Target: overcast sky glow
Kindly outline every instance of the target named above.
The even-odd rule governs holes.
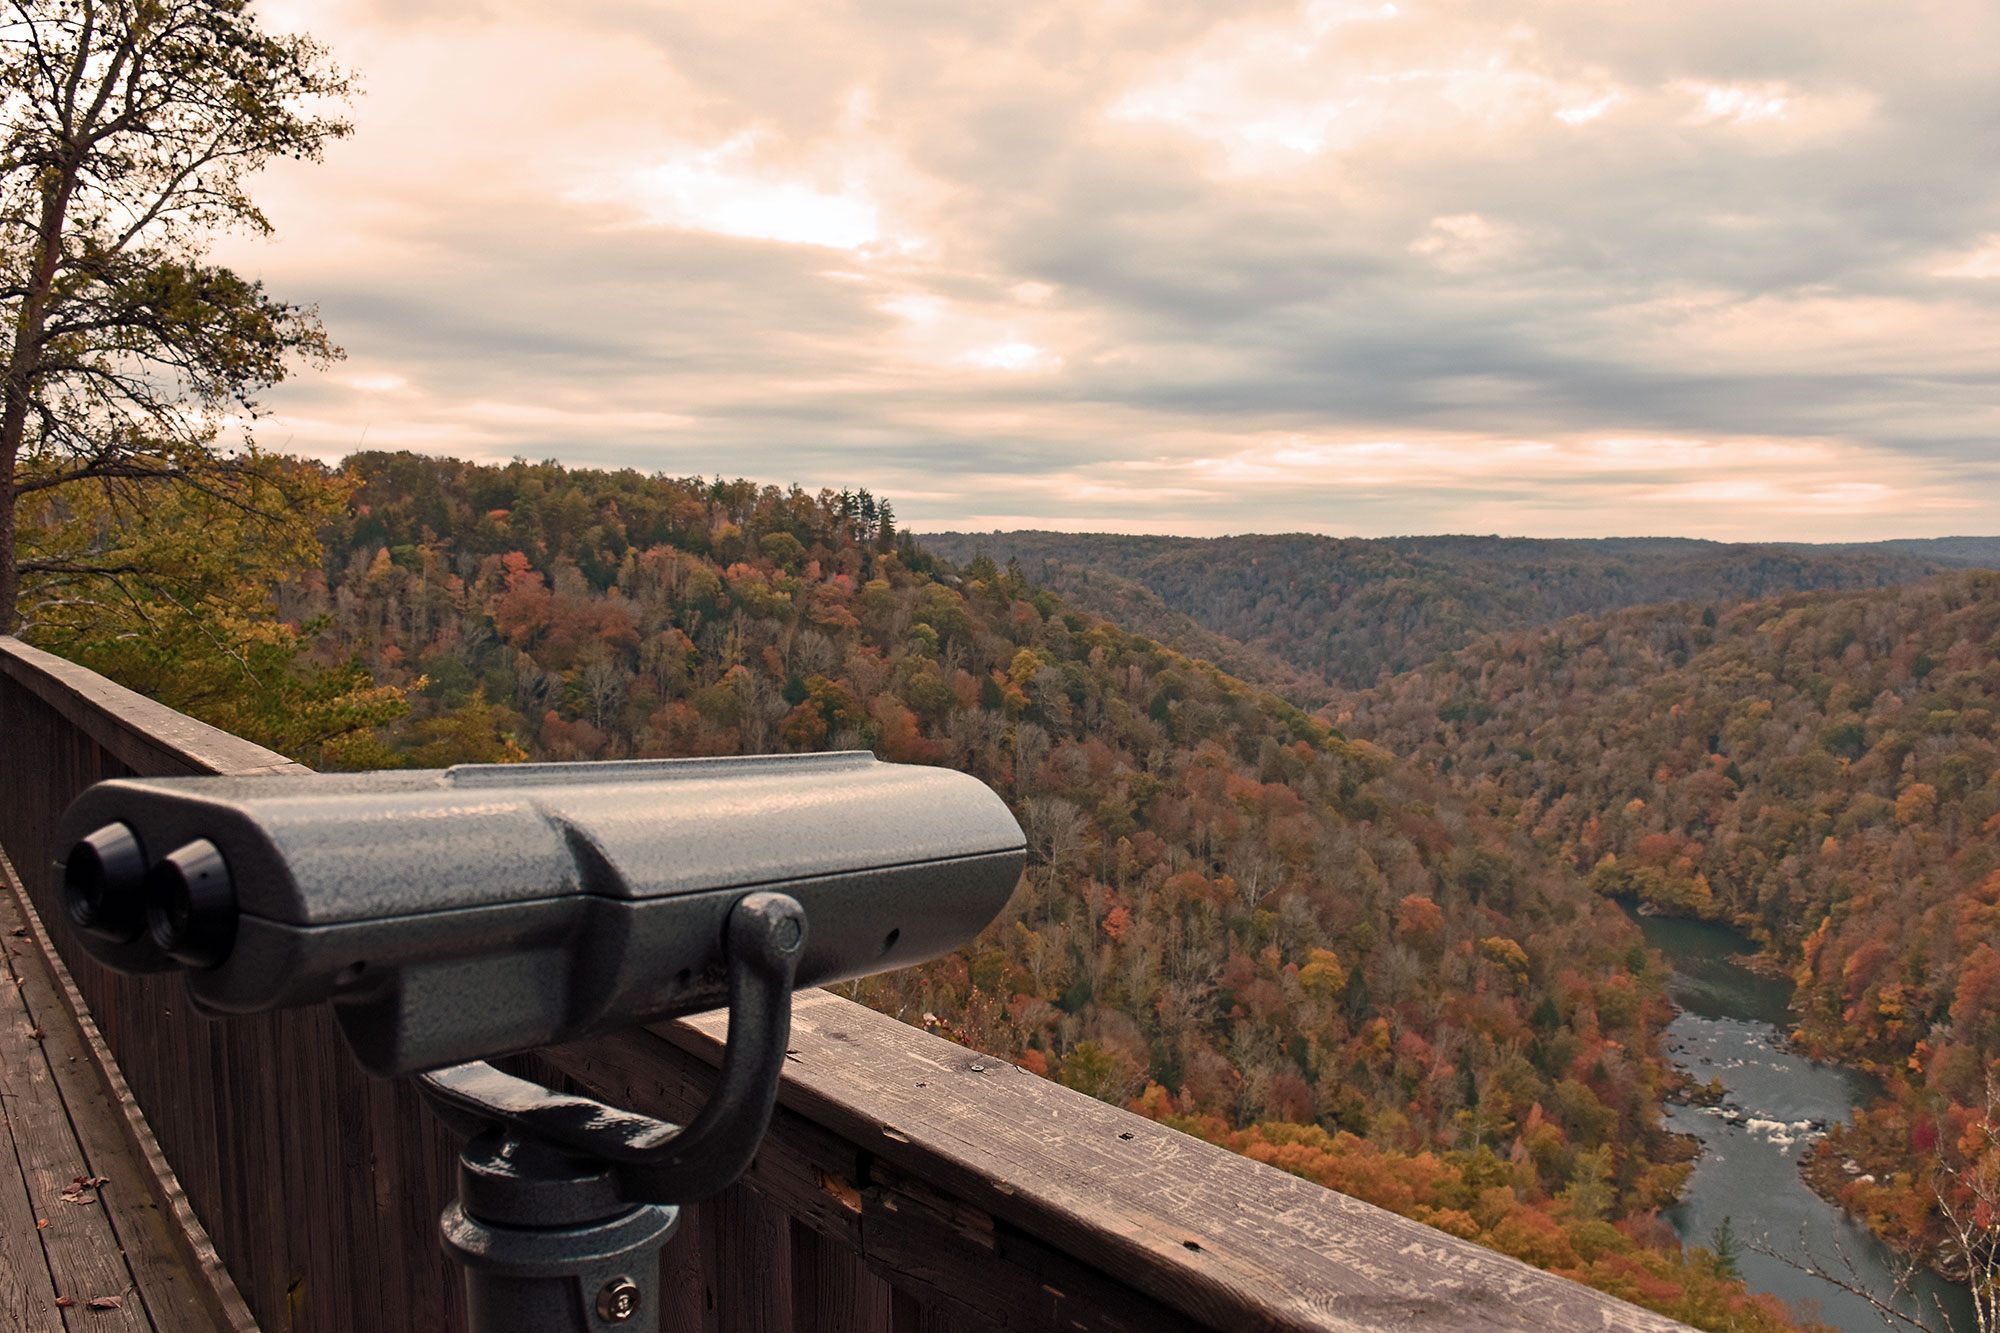
[[[221,254],[286,299],[316,303],[348,360],[267,394],[264,444],[333,459],[363,446],[872,488],[916,528],[1033,526],[1155,532],[1652,534],[1829,540],[1997,531],[2000,500],[2000,9],[1987,0],[1577,0],[1199,4],[1192,0],[664,4],[641,0],[264,0],[269,27],[313,32],[364,78],[355,134],[318,166],[274,168],[257,185],[279,239],[226,241]]]

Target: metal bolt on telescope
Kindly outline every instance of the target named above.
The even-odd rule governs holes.
[[[328,1003],[360,1065],[379,1077],[414,1076],[431,1109],[460,1137],[459,1194],[440,1222],[445,1249],[464,1269],[474,1333],[657,1329],[659,1251],[678,1224],[680,1206],[717,1194],[747,1167],[771,1119],[789,1034],[792,991],[924,961],[971,940],[1007,902],[1026,860],[1022,832],[997,795],[968,775],[847,754],[494,766],[340,775],[113,780],[95,785],[73,802],[57,828],[64,907],[90,954],[121,972],[181,970],[195,1006],[211,1018]],[[730,1024],[721,1072],[711,1099],[685,1128],[554,1091],[495,1070],[486,1059],[727,1004]]]

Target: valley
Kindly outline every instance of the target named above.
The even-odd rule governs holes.
[[[1216,597],[1263,589],[1231,619],[1131,578],[913,540],[871,494],[364,453],[330,473],[297,464],[285,484],[320,507],[321,555],[305,563],[280,542],[250,574],[198,559],[200,507],[161,510],[150,542],[190,553],[187,577],[141,608],[150,634],[93,636],[90,621],[50,618],[45,644],[323,768],[362,768],[855,748],[974,773],[1009,801],[1030,839],[1030,868],[999,922],[958,955],[845,987],[872,1007],[1200,1137],[1708,1329],[1810,1328],[1809,1313],[1745,1286],[1730,1248],[1672,1223],[1702,1165],[1672,1093],[1676,968],[1618,905],[1738,925],[1800,986],[1794,1046],[1877,1075],[1885,1097],[1834,1139],[1859,1169],[1841,1200],[1895,1246],[1935,1253],[1935,1166],[1982,1180],[1980,1074],[1995,1058],[1994,706],[2000,579],[1902,549],[1806,552],[1679,542],[1486,544],[1462,562],[1450,537],[1397,552],[1337,543],[1356,592],[1334,616],[1286,601],[1268,554],[1300,539],[1261,538],[1193,560]],[[1319,628],[1241,642],[1229,631],[1289,624]],[[1555,607],[1570,618],[1502,628]]]
[[[1169,612],[1209,616],[1203,632],[1246,619],[1223,620],[1208,599],[1231,585],[1259,590],[1259,625],[1326,625],[1325,607],[1262,571],[1273,547],[1292,553],[1280,571],[1363,551],[1380,561],[1458,544],[1518,573],[1486,603],[1556,605],[1543,572],[1559,562],[1555,586],[1594,589],[1596,611],[1511,631],[1475,633],[1451,624],[1465,600],[1439,590],[1443,610],[1343,621],[1349,645],[1331,658],[1306,634],[1265,633],[1259,649],[1287,646],[1295,666],[1387,662],[1370,688],[1329,687],[1323,716],[1349,734],[1419,764],[1484,813],[1530,833],[1544,853],[1598,891],[1667,916],[1737,924],[1752,932],[1765,966],[1799,985],[1798,1007],[1779,1013],[1781,1044],[1880,1079],[1821,1151],[1850,1168],[1808,1172],[1822,1192],[1900,1250],[1962,1277],[1966,1261],[1939,1204],[1975,1209],[1994,1172],[1986,1071],[1995,1068],[1992,912],[2000,786],[1990,723],[2000,682],[2000,585],[1991,573],[1927,571],[1993,558],[1992,542],[1968,538],[1836,547],[1722,548],[1710,543],[1501,542],[1450,538],[1368,543],[1311,538],[1238,538],[1216,543],[1030,533],[959,539],[1030,562],[1073,591],[1150,579]],[[1665,604],[1620,606],[1635,555],[1664,547],[1686,561],[1652,567],[1644,586]],[[1419,639],[1463,642],[1416,670],[1391,671],[1406,628]],[[1375,582],[1377,608],[1425,575],[1413,560]],[[1108,551],[1113,575],[1084,563]],[[1802,590],[1752,596],[1789,581]],[[1228,557],[1255,549],[1250,567]]]

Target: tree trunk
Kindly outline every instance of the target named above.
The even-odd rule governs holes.
[[[55,189],[44,189],[41,223],[41,250],[16,329],[6,368],[4,410],[0,410],[0,633],[13,634],[18,626],[19,572],[17,534],[17,469],[25,432],[34,375],[39,366],[55,273],[61,257],[62,232],[77,176],[76,156],[66,153]]]
[[[0,391],[0,471],[0,634],[13,634],[18,626],[17,607],[20,582],[17,543],[17,467],[27,419],[29,374],[33,363],[29,314],[37,314],[30,297],[30,307],[20,320],[4,386]],[[40,328],[32,336],[38,341]]]
[[[16,500],[15,477],[16,452],[10,448],[0,453],[0,634],[12,634],[16,628],[19,581],[16,552]],[[7,415],[13,415],[13,404],[10,397]]]

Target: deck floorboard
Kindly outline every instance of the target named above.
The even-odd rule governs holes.
[[[154,1197],[147,1172],[127,1143],[120,1111],[89,1055],[86,1037],[62,999],[61,986],[0,866],[0,944],[4,944],[4,971],[0,971],[0,1326],[33,1330],[129,1330],[146,1333],[206,1333],[219,1325],[173,1240],[173,1221]],[[89,1303],[116,1300],[116,1309]]]

